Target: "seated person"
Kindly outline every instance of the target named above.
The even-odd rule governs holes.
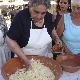
[[[5,62],[11,58],[11,52],[9,48],[5,42],[5,38],[7,30],[7,26],[4,19],[2,15],[0,15],[0,69],[2,67],[4,63],[7,63]]]

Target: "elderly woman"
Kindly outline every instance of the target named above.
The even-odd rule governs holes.
[[[58,34],[61,38],[63,42],[65,53],[69,53],[78,55],[80,52],[80,0],[72,0],[71,2],[71,6],[72,12],[67,14],[64,14],[59,22],[58,26],[57,27],[57,32]]]
[[[11,51],[10,50],[5,42],[5,38],[7,30],[7,26],[4,19],[2,15],[0,15],[0,69],[2,67],[4,63],[6,63],[7,60],[10,59],[11,55]]]
[[[53,28],[54,28],[52,20],[52,13],[51,15],[48,11],[47,13],[47,8],[48,8],[50,4],[49,5],[49,0],[29,0],[29,8],[23,10],[18,13],[14,18],[8,33],[7,34],[6,40],[8,45],[9,45],[12,51],[16,54],[26,63],[30,62],[29,61],[25,55],[38,55],[42,56],[51,57],[49,58],[53,57],[53,53],[52,55],[50,48],[51,50],[51,46],[50,45],[52,41],[52,34],[51,36],[52,32]],[[58,43],[58,40],[57,41]]]

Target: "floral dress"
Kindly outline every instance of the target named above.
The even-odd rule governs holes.
[[[7,30],[8,30],[7,27],[6,23],[2,15],[0,15],[0,69],[6,62],[6,61],[10,59],[11,57],[11,52],[8,46],[5,42],[5,38]]]

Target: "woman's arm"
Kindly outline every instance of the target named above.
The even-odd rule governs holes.
[[[64,29],[64,13],[58,23],[56,31],[59,37],[61,37],[63,33]]]
[[[55,29],[55,27],[52,32],[52,37],[54,40],[56,46],[57,44],[59,48],[60,47],[61,49],[62,45],[62,42],[59,37]]]
[[[59,21],[57,25],[57,29],[55,31],[55,27],[52,32],[52,36],[56,44],[58,43],[59,44],[60,42],[62,46],[62,43],[60,39],[61,36],[64,30],[64,14],[63,14]]]
[[[11,39],[7,36],[6,37],[6,41],[12,52],[19,56],[25,63],[27,65],[29,65],[29,61],[19,46],[16,41],[15,41]]]
[[[56,31],[59,37],[61,38],[62,35],[64,30],[64,25],[65,27],[64,22],[64,14],[62,14],[62,16],[57,26],[57,27]],[[73,53],[69,50],[64,42],[62,42],[62,43],[64,50],[65,54],[70,54]]]

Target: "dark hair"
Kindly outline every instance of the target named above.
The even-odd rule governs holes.
[[[69,6],[67,10],[67,12],[71,12],[71,0],[68,0],[68,4]],[[59,11],[60,9],[60,8],[59,4],[60,0],[57,0],[57,5],[56,10]]]
[[[29,0],[29,6],[34,7],[39,6],[37,5],[44,4],[48,9],[50,6],[50,0]]]

